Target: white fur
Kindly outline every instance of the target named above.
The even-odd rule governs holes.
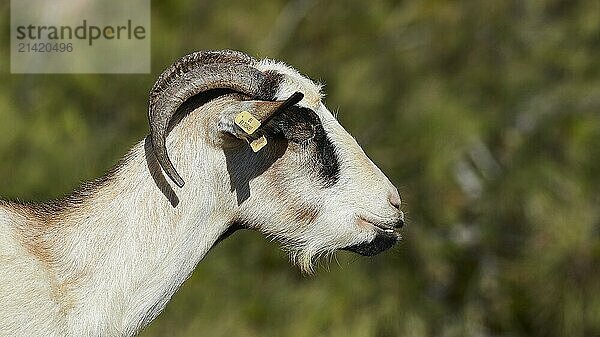
[[[225,97],[206,104],[179,123],[169,135],[167,143],[173,162],[186,181],[184,189],[173,188],[179,200],[177,207],[173,207],[154,181],[149,170],[143,141],[134,146],[123,166],[106,182],[91,190],[82,200],[52,214],[36,214],[32,207],[8,203],[0,205],[0,336],[133,336],[159,314],[172,296],[234,219],[243,219],[256,229],[281,241],[301,268],[311,272],[314,258],[347,246],[373,240],[375,228],[358,225],[357,218],[364,217],[380,221],[399,218],[399,212],[389,204],[388,198],[397,191],[381,171],[370,161],[356,142],[340,125],[320,101],[320,87],[283,64],[265,60],[258,65],[260,70],[274,69],[286,75],[283,88],[277,95],[281,100],[298,90],[306,95],[301,104],[316,111],[338,152],[341,164],[340,181],[331,188],[323,189],[303,171],[301,154],[289,150],[266,171],[249,182],[250,197],[240,204],[231,186],[226,155],[218,138],[213,135],[220,111],[237,106],[241,103]],[[298,205],[317,208],[318,216],[310,221],[296,218]],[[233,171],[250,170],[241,163]],[[285,191],[285,197],[276,197],[278,191]]]

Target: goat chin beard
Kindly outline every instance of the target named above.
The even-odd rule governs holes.
[[[278,241],[281,245],[282,249],[287,252],[291,263],[299,268],[302,273],[309,275],[315,275],[315,266],[320,261],[324,260],[330,262],[338,250],[350,250],[346,247],[333,243],[328,244],[322,241],[320,242],[313,241],[313,242],[302,240],[286,238],[278,233],[270,233],[266,235],[271,241]],[[362,242],[362,244],[371,244],[375,239],[372,239]]]
[[[302,240],[286,238],[279,233],[269,233],[265,236],[272,241],[277,241],[281,244],[281,248],[288,253],[290,262],[298,267],[303,274],[312,275],[315,273],[315,266],[316,262],[323,258],[330,259],[339,248],[327,245],[320,245]]]
[[[315,266],[316,262],[324,258],[328,260],[334,255],[337,250],[332,248],[324,248],[318,249],[309,247],[295,248],[286,247],[287,252],[288,251],[291,263],[297,266],[304,273],[312,276],[315,272]]]
[[[314,274],[314,267],[316,262],[324,258],[328,263],[338,250],[345,250],[365,256],[371,256],[376,255],[390,248],[398,243],[401,239],[401,235],[395,232],[390,233],[384,232],[376,234],[373,239],[349,246],[341,248],[337,246],[319,246],[307,244],[296,244],[284,243],[283,247],[289,254],[291,262],[299,267],[302,272],[310,275]]]

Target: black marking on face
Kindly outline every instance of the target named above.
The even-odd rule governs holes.
[[[380,253],[390,248],[399,242],[400,238],[399,234],[392,233],[388,233],[380,231],[377,231],[375,238],[371,241],[347,247],[342,249],[349,251],[365,256],[372,256]]]
[[[340,170],[340,166],[335,147],[327,135],[319,117],[313,110],[303,107],[293,106],[274,117],[265,127],[265,133],[278,137],[284,138],[293,143],[297,144],[304,150],[308,151],[312,150],[313,154],[309,156],[313,167],[318,171],[319,178],[326,188],[331,187],[336,184],[339,179]]]
[[[326,187],[331,187],[336,184],[339,179],[339,175],[340,171],[339,162],[334,145],[326,134],[321,124],[319,124],[320,131],[315,137],[315,142],[317,150],[317,162],[319,166],[320,175]]]

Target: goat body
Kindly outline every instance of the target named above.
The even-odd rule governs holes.
[[[181,201],[175,209],[157,188],[146,160],[149,148],[141,141],[115,171],[104,179],[87,186],[75,195],[55,204],[39,205],[22,205],[4,202],[0,207],[0,336],[131,336],[158,315],[170,298],[228,226],[232,217],[224,201],[213,198],[217,191],[207,186],[180,189],[178,196]],[[208,180],[209,176],[198,173],[198,181]]]
[[[341,249],[347,249],[366,255],[373,255],[392,246],[400,237],[391,227],[402,222],[399,197],[394,186],[366,156],[352,137],[343,129],[320,101],[320,87],[283,64],[267,60],[258,62],[237,52],[226,51],[189,56],[162,75],[151,96],[151,120],[153,134],[137,144],[114,169],[102,178],[84,185],[70,196],[60,200],[41,204],[28,204],[0,201],[0,336],[132,336],[154,319],[214,244],[237,223],[281,240],[301,268],[309,272],[314,257]],[[271,88],[262,83],[247,86],[272,93],[271,102],[249,100],[245,96],[229,91],[207,98],[197,91],[185,94],[197,104],[180,107],[188,114],[174,123],[168,123],[181,102],[166,105],[172,112],[163,113],[161,105],[182,84],[172,76],[204,76],[193,72],[204,67],[203,62],[211,64],[212,77],[216,71],[229,71],[231,67],[212,66],[216,62],[246,62],[248,74],[260,79],[263,73]],[[265,148],[254,154],[247,145],[244,134],[233,125],[230,118],[238,111],[256,109],[272,114],[279,109],[279,115],[265,117],[263,130],[258,131],[269,140]],[[273,101],[291,96],[300,91],[304,98],[295,107]],[[155,102],[159,121],[152,125]],[[204,81],[201,90],[213,88]],[[171,185],[167,178],[171,178],[181,188]]]

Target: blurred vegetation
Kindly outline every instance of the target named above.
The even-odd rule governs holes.
[[[99,176],[147,132],[146,95],[157,75],[175,59],[193,50],[229,48],[287,61],[312,78],[326,83],[327,104],[379,165],[400,188],[409,220],[401,246],[371,259],[343,253],[309,279],[299,274],[279,249],[256,233],[238,233],[209,254],[160,317],[140,336],[600,336],[600,2],[555,0],[525,1],[482,0],[476,1],[266,1],[152,1],[152,75],[9,75],[9,51],[0,49],[0,194],[6,199],[44,200],[66,194],[81,182]],[[2,46],[9,46],[9,4],[2,1]]]

